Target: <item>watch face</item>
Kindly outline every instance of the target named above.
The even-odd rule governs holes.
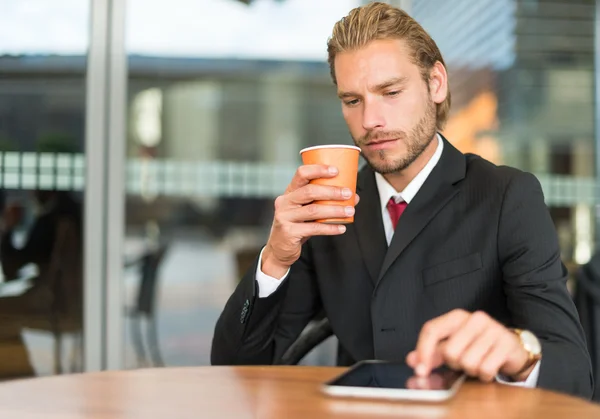
[[[522,341],[527,350],[531,352],[535,355],[539,355],[541,352],[541,345],[539,341],[536,336],[532,333],[528,331],[522,331],[520,335]]]

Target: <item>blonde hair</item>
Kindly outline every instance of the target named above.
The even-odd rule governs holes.
[[[337,85],[334,62],[337,54],[342,52],[355,50],[363,47],[374,40],[397,39],[404,40],[409,47],[412,61],[420,68],[421,75],[428,86],[430,71],[438,60],[445,67],[443,58],[435,42],[422,26],[404,11],[400,9],[381,2],[372,2],[367,5],[355,8],[350,13],[335,24],[332,34],[327,43],[328,61],[333,82]],[[451,104],[451,97],[449,89],[446,99],[441,103],[436,105],[436,119],[438,129],[442,129],[448,117]]]

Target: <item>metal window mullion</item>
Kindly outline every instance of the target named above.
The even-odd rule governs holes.
[[[114,0],[111,2],[110,21],[110,41],[109,87],[109,112],[107,176],[108,185],[107,196],[107,212],[108,216],[106,245],[107,265],[106,295],[105,308],[106,334],[106,368],[110,370],[120,369],[124,368],[123,293],[123,258],[125,190],[125,170],[127,90],[127,60],[125,48],[125,19],[126,1]]]
[[[106,185],[106,156],[107,98],[107,63],[108,51],[107,46],[109,6],[105,0],[90,0],[90,37],[87,61],[86,86],[85,171],[84,228],[84,331],[84,368],[86,372],[102,370],[104,365],[104,323],[103,319],[104,301],[105,255],[104,212]]]

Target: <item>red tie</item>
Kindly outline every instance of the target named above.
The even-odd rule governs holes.
[[[395,230],[399,219],[406,208],[408,204],[404,201],[397,203],[395,202],[394,198],[390,198],[388,202],[387,207],[393,226],[394,230]]]

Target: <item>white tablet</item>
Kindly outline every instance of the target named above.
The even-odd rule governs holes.
[[[440,368],[435,370],[427,377],[416,377],[412,369],[405,364],[382,361],[363,361],[358,363],[344,373],[323,385],[321,390],[326,394],[334,396],[369,398],[415,401],[443,401],[449,399],[455,394],[466,377],[463,373],[454,371],[447,368]]]

